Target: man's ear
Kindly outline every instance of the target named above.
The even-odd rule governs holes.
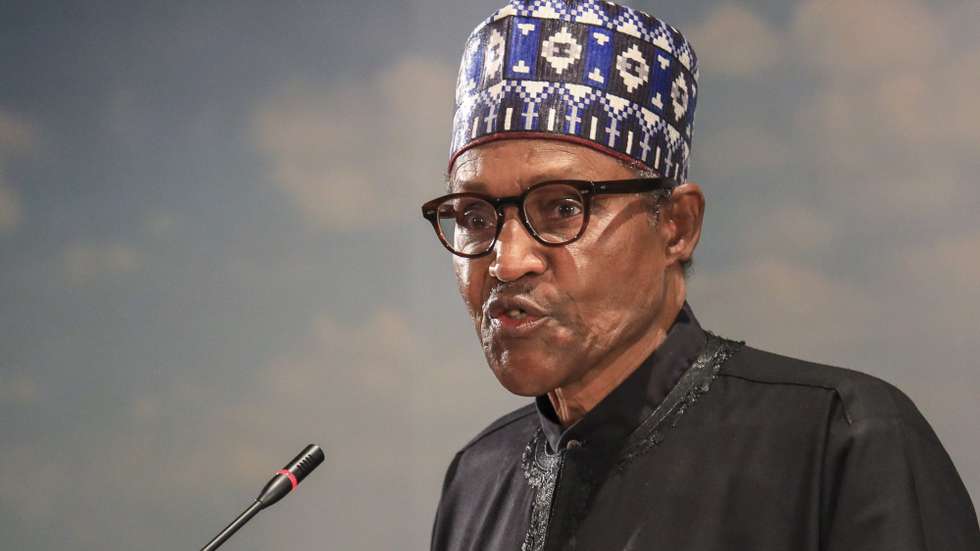
[[[705,207],[705,199],[700,187],[694,182],[688,181],[674,188],[664,210],[664,220],[667,230],[666,255],[668,265],[674,262],[680,263],[691,259],[700,238]]]

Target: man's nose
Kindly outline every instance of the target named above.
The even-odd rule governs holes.
[[[505,211],[504,222],[497,240],[494,246],[494,257],[489,269],[490,275],[502,282],[514,281],[526,275],[543,273],[545,269],[545,262],[541,252],[542,245],[530,234],[521,221],[515,209],[511,208]]]

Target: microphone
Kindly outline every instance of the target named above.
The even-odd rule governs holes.
[[[272,479],[266,484],[253,504],[252,504],[200,551],[213,551],[220,546],[261,510],[272,505],[280,500],[293,490],[318,466],[324,461],[324,452],[320,447],[314,444],[310,444],[282,469],[276,472]]]

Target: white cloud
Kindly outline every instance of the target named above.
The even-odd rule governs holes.
[[[0,183],[0,233],[10,231],[17,227],[22,218],[22,210],[20,196],[16,191]]]
[[[948,47],[944,34],[944,22],[937,17],[937,8],[915,0],[889,0],[887,8],[873,2],[855,2],[847,0],[805,0],[797,10],[792,31],[800,42],[801,50],[808,59],[831,74],[843,77],[870,78],[898,70],[926,70],[935,63],[944,61],[940,58]]]
[[[776,28],[744,6],[726,2],[712,10],[705,20],[685,33],[691,40],[696,51],[702,68],[708,74],[739,76],[751,75],[771,67],[780,61],[785,45],[785,39]]]
[[[726,167],[725,172],[730,173],[737,168],[750,170],[769,169],[784,167],[788,164],[791,151],[786,143],[780,140],[770,131],[754,125],[722,128],[700,137],[700,143],[694,148],[698,159],[707,159],[713,166]]]
[[[4,446],[0,453],[0,464],[4,465],[0,472],[0,501],[13,507],[21,518],[29,518],[38,525],[42,525],[57,518],[54,513],[60,497],[65,496],[65,490],[69,487],[72,474],[71,461],[65,456],[54,454],[42,454],[28,446]]]
[[[697,305],[699,315],[709,329],[715,328],[725,336],[746,340],[753,345],[811,359],[826,359],[827,351],[862,340],[873,327],[868,321],[874,311],[874,304],[861,285],[844,278],[836,278],[822,270],[810,268],[776,257],[758,257],[723,273],[709,274],[699,273],[691,282],[692,304]]]
[[[11,152],[24,152],[30,150],[36,143],[37,133],[35,128],[25,120],[9,112],[0,111],[0,151]]]
[[[767,120],[764,127],[746,117],[733,117],[734,124],[702,136],[702,158],[712,165],[711,174],[725,175],[734,172],[754,185],[747,205],[756,214],[750,224],[740,224],[730,241],[738,250],[734,264],[717,274],[700,273],[692,281],[692,297],[703,315],[734,335],[785,352],[828,362],[835,354],[875,356],[861,340],[882,334],[885,321],[888,334],[920,336],[941,343],[943,327],[952,335],[975,314],[976,261],[980,243],[969,229],[977,224],[961,214],[980,197],[972,183],[971,162],[980,155],[980,100],[974,91],[980,86],[980,38],[961,38],[955,45],[948,35],[962,11],[941,9],[911,0],[890,2],[888,11],[867,3],[809,0],[801,4],[787,29],[765,34],[782,39],[785,65],[808,79],[808,92],[799,97],[796,118]],[[928,226],[945,218],[948,230],[914,247],[885,237],[908,225]],[[753,18],[726,7],[715,12],[696,30],[700,32],[719,21]],[[726,53],[720,45],[710,51],[732,66],[726,56],[739,54],[737,47]],[[772,176],[767,184],[750,181],[761,171]],[[846,253],[853,247],[862,248],[860,255]],[[729,74],[749,74],[749,66]],[[733,212],[747,207],[726,205]],[[791,78],[782,72],[772,79]]]
[[[276,359],[265,375],[268,379],[261,384],[275,392],[301,399],[305,398],[314,399],[323,393],[325,386],[356,388],[367,393],[380,395],[395,394],[409,382],[412,373],[396,369],[405,359],[415,357],[417,353],[415,337],[404,319],[396,313],[381,311],[361,326],[350,327],[329,316],[322,316],[315,323],[304,349]],[[337,365],[336,358],[357,359],[358,366]]]
[[[973,29],[980,21],[970,2],[954,2],[942,7],[915,0],[894,0],[886,10],[873,3],[838,0],[803,0],[785,29],[769,23],[748,8],[727,2],[713,10],[689,32],[707,70],[727,75],[751,75],[782,62],[807,78],[806,93],[800,96],[795,124],[787,129],[768,121],[763,130],[757,122],[741,121],[742,126],[702,135],[704,155],[696,154],[714,164],[755,168],[781,159],[785,165],[808,163],[827,171],[845,170],[839,182],[865,174],[884,182],[912,173],[917,178],[932,176],[966,154],[980,157],[980,98],[980,36],[973,32],[957,33],[954,29]],[[791,74],[773,75],[773,83],[783,87],[790,84]]]
[[[775,255],[781,258],[803,258],[827,251],[835,246],[840,238],[840,233],[831,221],[826,218],[827,212],[806,205],[791,203],[783,206],[771,205],[753,218],[753,223],[745,225],[738,237],[744,248],[750,251],[749,258],[768,258]]]
[[[980,229],[971,234],[961,235],[945,235],[905,250],[897,251],[892,260],[897,273],[904,274],[907,285],[918,285],[928,288],[951,301],[963,301],[974,306],[970,316],[963,316],[964,323],[977,314],[976,308],[980,302]]]
[[[269,178],[284,191],[294,205],[314,227],[336,229],[379,228],[415,215],[422,198],[443,191],[442,179],[448,154],[454,71],[449,67],[422,58],[406,57],[374,74],[359,79],[315,84],[307,82],[286,84],[276,96],[261,103],[255,114],[254,141],[267,162]]]
[[[794,68],[767,76],[778,89],[800,88],[793,116],[786,117],[787,107],[774,102],[765,120],[755,120],[757,109],[745,109],[746,116],[731,113],[728,126],[701,133],[701,151],[694,156],[717,178],[729,177],[782,179],[789,184],[802,176],[815,187],[802,194],[802,186],[780,186],[766,190],[768,200],[791,202],[798,199],[784,196],[787,191],[808,199],[807,208],[825,209],[853,226],[860,223],[881,229],[886,225],[946,216],[959,207],[980,202],[980,188],[975,187],[975,161],[980,155],[980,94],[980,34],[954,31],[974,28],[980,21],[971,2],[951,2],[941,7],[916,0],[895,0],[884,10],[875,4],[837,0],[803,0],[783,29],[767,24],[747,8],[726,4],[714,10],[693,31],[707,36],[708,49],[701,57],[706,64],[715,57],[720,64],[738,67],[741,56],[754,57],[749,48],[738,47],[740,35],[747,34],[762,42],[777,41],[776,49],[783,50],[780,67]],[[764,101],[735,94],[731,102],[794,101],[775,92]],[[764,68],[774,63],[766,53],[757,62]],[[751,64],[729,74],[748,74],[755,70]]]
[[[23,154],[30,151],[36,143],[36,129],[26,121],[8,112],[0,111],[0,233],[8,233],[14,230],[23,220],[23,209],[20,194],[11,186],[3,181],[4,162],[7,156]]]
[[[872,3],[809,0],[801,6],[793,26],[793,33],[797,40],[799,61],[818,76],[816,94],[800,114],[800,130],[815,132],[814,138],[833,144],[828,161],[851,166],[880,161],[883,165],[898,163],[903,168],[924,162],[933,167],[945,165],[965,151],[980,156],[980,100],[975,92],[980,82],[980,34],[954,42],[948,30],[957,27],[958,10],[944,11],[914,0],[895,0],[884,9]],[[903,149],[908,158],[868,158],[869,154],[882,154],[868,148],[880,143]]]
[[[144,260],[142,254],[130,245],[118,242],[110,243],[88,242],[78,242],[70,245],[64,250],[63,255],[65,273],[69,281],[74,284],[87,284],[105,277],[132,273],[138,271],[142,268]]]
[[[171,234],[178,227],[178,217],[172,213],[161,211],[155,211],[144,216],[143,223],[145,231],[152,237],[159,239]]]
[[[14,373],[5,373],[0,370],[0,404],[10,404],[22,406],[33,403],[39,398],[39,390],[38,386],[34,380],[26,375]]]

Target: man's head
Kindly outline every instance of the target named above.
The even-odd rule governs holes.
[[[580,239],[560,247],[547,246],[534,239],[519,219],[516,208],[506,206],[500,234],[490,254],[477,258],[454,257],[454,266],[461,294],[473,320],[490,367],[504,387],[519,395],[538,395],[581,381],[595,368],[611,358],[644,349],[644,343],[671,322],[684,301],[685,289],[682,263],[690,258],[699,239],[704,201],[696,183],[678,185],[654,213],[649,199],[638,194],[600,195],[592,198],[588,223]],[[457,159],[449,178],[453,192],[476,191],[497,197],[519,195],[530,186],[544,181],[567,179],[601,181],[634,178],[635,172],[610,156],[583,146],[554,140],[528,139],[498,141],[469,149]]]
[[[536,395],[587,383],[612,362],[638,364],[662,339],[685,299],[684,269],[699,239],[705,201],[697,185],[686,181],[697,92],[697,60],[681,33],[647,14],[600,0],[513,0],[475,29],[468,41],[459,75],[449,173],[450,192],[480,192],[491,201],[481,203],[484,213],[466,221],[500,230],[495,239],[486,231],[453,259],[459,288],[472,317],[491,368],[505,388],[520,395]],[[440,227],[459,228],[461,210],[453,206],[438,214],[429,203],[428,215],[449,249],[455,248]],[[546,236],[529,210],[546,204],[566,226]],[[581,188],[546,196],[524,193],[534,185],[557,180],[577,180]],[[638,191],[633,185],[668,187],[668,192],[626,193],[588,183],[635,179],[639,176],[657,179],[611,186],[616,190]]]

